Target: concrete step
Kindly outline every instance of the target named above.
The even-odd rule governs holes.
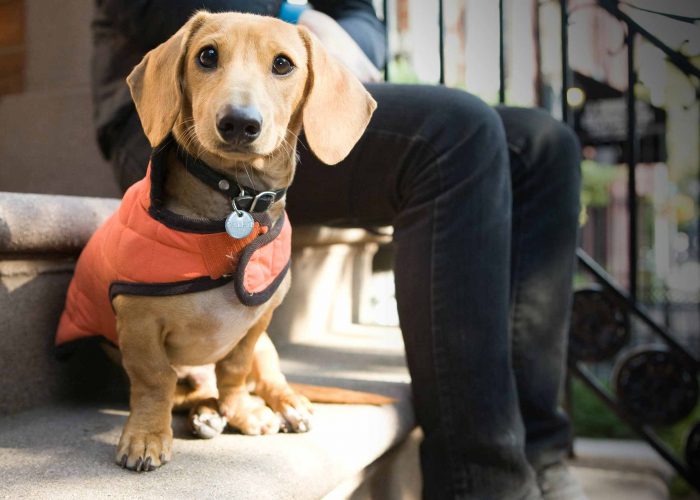
[[[574,475],[582,485],[584,491],[590,500],[668,500],[670,496],[668,486],[662,479],[655,475],[645,474],[627,470],[610,470],[594,467],[580,467],[575,465],[571,468]]]
[[[645,442],[633,440],[577,438],[574,444],[575,457],[570,464],[575,475],[583,485],[585,491],[591,499],[638,500],[665,500],[670,498],[668,484],[674,474],[673,469]]]
[[[99,367],[105,363],[98,350],[84,360],[88,365],[92,359],[95,363],[89,372],[75,373],[82,366],[79,362],[68,365],[57,363],[53,355],[53,342],[56,326],[64,304],[66,290],[72,275],[75,258],[97,226],[114,211],[118,204],[118,200],[81,197],[7,193],[0,193],[0,377],[6,384],[0,395],[0,415],[30,408],[37,405],[63,401],[68,393],[83,392],[90,398],[96,393],[82,389],[83,381],[93,385],[101,377]]]
[[[0,498],[225,498],[252,499],[321,498],[346,480],[359,474],[405,436],[409,425],[396,408],[381,408],[362,406],[319,405],[316,409],[315,427],[307,434],[283,434],[259,437],[225,434],[212,440],[192,439],[184,427],[184,418],[175,418],[174,460],[155,472],[139,474],[121,469],[114,463],[115,444],[127,415],[125,408],[117,406],[79,407],[52,406],[28,411],[3,419],[0,432]]]
[[[289,293],[286,313],[279,314],[278,342],[284,370],[291,380],[312,384],[336,386],[385,394],[398,399],[396,404],[379,407],[361,406],[320,406],[313,431],[304,435],[284,435],[258,438],[229,434],[207,442],[191,439],[184,430],[182,419],[176,419],[175,460],[150,477],[123,471],[113,463],[116,442],[126,418],[126,387],[121,369],[110,363],[97,345],[85,345],[67,362],[58,362],[52,355],[53,337],[76,256],[97,225],[116,207],[116,200],[77,197],[0,193],[0,370],[5,388],[0,394],[0,416],[0,498],[46,498],[157,497],[318,498],[348,485],[384,492],[374,497],[385,498],[400,452],[387,453],[415,428],[401,338],[397,329],[354,327],[335,329],[326,320],[327,308],[312,305],[305,293]],[[302,229],[295,231],[295,263],[300,285],[322,281],[318,288],[351,297],[340,284],[353,282],[344,270],[365,243],[356,236]],[[306,318],[306,307],[324,314],[321,319]],[[416,458],[409,478],[419,481]],[[323,274],[304,273],[304,267],[322,269]],[[306,331],[302,341],[287,331]],[[369,486],[367,478],[378,474],[382,476]],[[337,255],[328,265],[325,253]]]
[[[67,405],[54,404],[4,417],[0,421],[0,498],[229,498],[252,499],[319,498],[375,470],[383,471],[382,481],[374,481],[375,498],[383,498],[392,481],[386,476],[387,463],[398,460],[396,452],[376,462],[393,447],[403,442],[415,426],[401,343],[396,331],[377,330],[374,335],[349,332],[327,336],[322,343],[288,346],[281,351],[285,370],[291,380],[378,392],[397,398],[396,404],[377,407],[361,405],[317,405],[313,429],[308,433],[254,437],[228,433],[208,441],[190,438],[182,416],[176,416],[173,461],[156,472],[141,475],[120,469],[114,462],[115,446],[127,415],[124,403]],[[417,470],[417,458],[410,469]]]
[[[605,439],[577,438],[574,446],[575,456],[573,463],[582,468],[597,469],[604,469],[610,471],[621,471],[637,473],[643,476],[654,476],[665,482],[670,481],[675,474],[674,470],[650,445],[643,441],[633,440]]]

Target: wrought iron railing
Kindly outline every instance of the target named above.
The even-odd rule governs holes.
[[[671,425],[689,416],[697,406],[699,395],[698,380],[700,361],[684,348],[668,330],[653,318],[652,314],[638,301],[638,209],[636,168],[639,156],[639,136],[637,128],[635,85],[637,81],[635,66],[635,39],[641,37],[662,51],[673,65],[686,75],[700,79],[700,69],[681,53],[671,48],[621,10],[617,0],[597,0],[589,6],[602,9],[623,23],[626,29],[627,63],[626,118],[627,207],[629,228],[628,245],[629,287],[626,291],[592,258],[582,249],[576,250],[580,267],[592,276],[597,284],[575,292],[570,338],[569,373],[581,380],[624,421],[653,447],[691,485],[700,492],[700,422],[696,422],[686,440],[684,457],[680,456],[659,438],[653,427]],[[569,1],[558,0],[561,14],[561,68],[562,72],[561,115],[563,121],[571,125],[572,113],[567,100],[567,90],[572,86],[572,73],[569,63]],[[499,0],[499,102],[504,105],[506,98],[506,66],[504,18],[504,0]],[[608,390],[587,364],[611,360],[621,354],[613,372],[614,390]],[[633,321],[645,325],[658,343],[624,350],[631,342]],[[439,84],[445,84],[444,18],[444,0],[439,0]],[[384,1],[384,18],[388,28],[392,20]],[[700,88],[695,81],[696,100],[700,95]],[[388,65],[384,74],[390,78]]]
[[[700,362],[677,341],[672,334],[659,324],[637,299],[638,281],[638,209],[636,168],[639,155],[639,140],[637,127],[635,87],[637,80],[635,65],[635,38],[641,37],[661,50],[672,64],[686,75],[700,78],[700,69],[692,64],[685,56],[669,47],[620,9],[617,0],[597,0],[597,6],[625,24],[626,29],[627,65],[626,118],[627,124],[626,150],[627,170],[627,208],[629,220],[628,247],[629,289],[625,290],[599,265],[580,248],[577,252],[579,264],[603,286],[600,290],[581,290],[576,292],[572,322],[570,345],[594,345],[600,341],[603,330],[592,328],[597,322],[591,323],[584,315],[598,313],[590,302],[597,301],[616,313],[608,317],[621,319],[620,329],[625,332],[627,342],[618,344],[603,355],[587,359],[574,349],[569,350],[569,368],[571,373],[580,379],[609,407],[656,450],[691,485],[700,492],[700,422],[696,422],[686,438],[684,458],[677,455],[656,433],[654,427],[672,425],[688,417],[697,405],[699,397],[698,377],[700,373]],[[640,346],[619,357],[612,375],[614,390],[610,392],[586,366],[586,361],[601,361],[613,359],[629,342],[631,324],[630,316],[644,324],[660,344]],[[562,19],[562,70],[565,75],[569,73],[567,33],[568,19],[568,0],[560,0]],[[562,116],[567,123],[569,115],[566,97],[569,84],[566,76],[563,80],[562,103]],[[700,88],[696,86],[696,99],[700,94]]]

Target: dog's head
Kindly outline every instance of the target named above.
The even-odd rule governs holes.
[[[238,13],[214,14],[199,11],[170,39],[148,53],[126,78],[144,130],[152,146],[158,146],[171,131],[180,143],[196,155],[206,152],[225,162],[249,161],[285,152],[289,154],[302,125],[310,148],[321,161],[328,164],[338,163],[347,155],[364,131],[377,104],[356,78],[340,63],[331,58],[316,37],[308,30],[272,18]]]

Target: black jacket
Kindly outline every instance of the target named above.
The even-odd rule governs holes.
[[[135,110],[125,80],[131,70],[147,52],[166,40],[180,28],[194,11],[204,8],[212,12],[231,11],[249,12],[263,15],[276,16],[283,0],[97,0],[92,26],[93,40],[92,69],[92,85],[96,131],[99,144],[105,157],[110,158],[113,142],[118,135],[121,127]],[[377,67],[383,67],[385,60],[385,34],[383,25],[376,17],[371,0],[317,0],[312,2],[315,9],[330,15],[350,34]]]

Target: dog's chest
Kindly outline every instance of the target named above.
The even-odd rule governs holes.
[[[288,288],[286,278],[280,287],[269,301],[262,305],[251,307],[242,305],[236,295],[233,285],[227,285],[213,290],[175,297],[174,309],[180,311],[177,316],[167,319],[165,346],[171,365],[199,365],[213,363],[226,356],[270,307],[279,302],[274,295],[280,294],[284,295]]]

